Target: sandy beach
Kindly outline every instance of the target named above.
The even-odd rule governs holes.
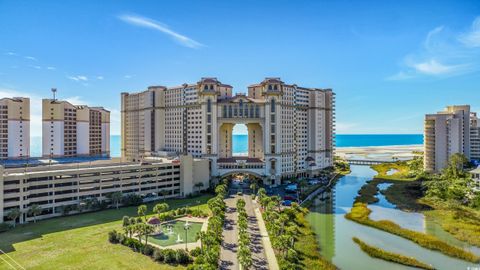
[[[360,147],[336,147],[336,155],[346,159],[355,159],[376,160],[380,160],[384,161],[391,160],[394,158],[401,160],[406,160],[411,159],[415,156],[413,152],[423,152],[423,145],[402,145],[398,146],[382,146]]]

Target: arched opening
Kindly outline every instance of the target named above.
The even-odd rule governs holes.
[[[232,152],[233,156],[248,156],[249,154],[249,143],[248,129],[246,125],[244,124],[237,124],[233,127],[232,136]]]

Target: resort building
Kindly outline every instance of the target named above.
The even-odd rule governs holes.
[[[210,163],[210,172],[213,177],[220,177],[235,173],[247,173],[263,179],[265,184],[279,185],[282,179],[294,177],[315,176],[324,168],[332,166],[334,153],[335,105],[335,95],[331,89],[307,88],[285,83],[278,78],[267,78],[261,82],[248,86],[248,94],[233,94],[233,87],[214,78],[203,78],[196,83],[182,85],[173,87],[152,86],[140,93],[121,93],[122,139],[121,157],[127,161],[137,161],[149,156],[160,156],[166,153],[187,154],[208,159]],[[240,157],[234,155],[232,135],[233,129],[236,124],[244,124],[248,130],[248,155]]]
[[[473,112],[472,112],[470,116],[470,144],[471,148],[470,150],[471,160],[477,163],[480,163],[480,122],[477,116],[477,113]]]
[[[461,106],[449,106],[443,111],[433,114],[428,114],[425,116],[424,137],[424,170],[430,172],[439,172],[446,166],[450,156],[456,153],[464,154],[467,158],[471,159],[471,132],[470,128],[471,120],[470,105],[463,105]]]
[[[22,213],[19,219],[21,223],[33,220],[28,214],[29,207],[35,204],[40,206],[43,211],[36,219],[43,219],[62,215],[65,208],[75,209],[85,201],[94,198],[100,201],[105,200],[110,193],[121,192],[125,194],[137,194],[151,200],[175,197],[181,197],[209,188],[209,177],[208,160],[196,159],[189,155],[174,159],[160,158],[147,159],[143,162],[122,162],[113,160],[57,165],[6,169],[0,166],[0,222],[9,221],[8,214],[11,209],[19,208]]]
[[[30,155],[30,102],[29,98],[19,97],[13,98],[4,98],[0,99],[0,159],[19,159],[28,158]]]
[[[480,192],[480,167],[478,167],[475,169],[470,171],[470,173],[472,176],[472,187],[471,187],[473,192]]]
[[[42,116],[43,120],[42,133],[42,152],[43,157],[66,157],[89,156],[103,156],[108,157],[110,154],[110,112],[101,107],[90,107],[83,105],[74,105],[66,101],[61,101],[54,99],[43,99],[42,108],[43,112]]]

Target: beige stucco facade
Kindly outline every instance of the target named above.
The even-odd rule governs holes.
[[[21,159],[30,157],[30,102],[29,98],[21,97],[16,97],[14,98],[4,98],[0,99],[0,159]]]
[[[317,175],[320,170],[333,165],[335,118],[335,97],[332,89],[307,88],[285,83],[278,78],[267,78],[261,82],[248,87],[248,94],[232,94],[233,87],[214,78],[203,78],[196,83],[172,87],[157,86],[149,87],[146,91],[135,93],[122,93],[122,159],[127,160],[141,160],[146,157],[167,153],[180,154],[187,153],[210,160],[210,176],[220,177],[233,172],[243,172],[261,176],[267,184],[280,184],[282,178]],[[233,127],[238,124],[246,124],[248,131],[248,151],[246,157],[234,157],[232,139]]]

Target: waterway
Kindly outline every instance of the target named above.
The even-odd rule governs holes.
[[[387,269],[391,270],[398,269],[416,269],[372,258],[365,253],[352,241],[352,237],[357,237],[369,244],[389,251],[416,258],[421,261],[432,265],[437,269],[453,270],[458,269],[477,269],[480,265],[453,258],[434,251],[423,248],[408,240],[376,229],[361,225],[352,221],[345,219],[344,215],[349,212],[359,189],[377,173],[367,166],[352,166],[352,173],[341,178],[331,190],[317,197],[307,217],[317,236],[317,240],[320,246],[322,255],[341,269],[347,270],[351,269],[358,270]],[[387,201],[383,195],[378,194],[379,202],[369,206],[372,212],[370,217],[375,220],[388,219],[393,221],[406,228],[423,232],[434,235],[445,241],[469,250],[480,255],[480,249],[458,240],[446,232],[437,224],[427,219],[422,213],[407,212],[396,209],[394,204]],[[379,185],[379,189],[387,189],[389,184]]]

